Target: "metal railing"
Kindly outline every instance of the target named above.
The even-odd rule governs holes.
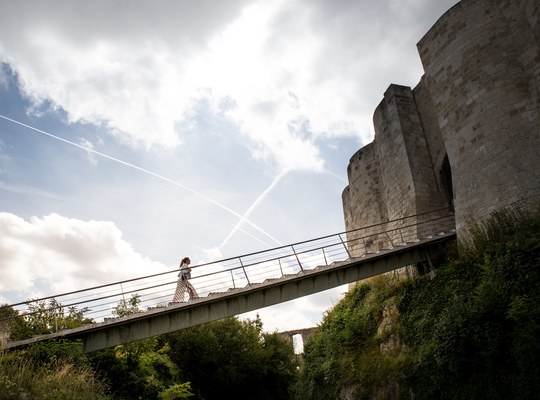
[[[367,226],[362,228],[321,237],[257,252],[192,266],[192,277],[191,281],[202,299],[283,278],[322,266],[329,266],[333,263],[364,257],[370,254],[386,251],[427,238],[450,232],[454,229],[454,215],[444,209]],[[45,312],[49,315],[65,316],[65,310],[82,313],[84,317],[97,322],[116,317],[115,309],[121,302],[128,303],[132,296],[138,296],[140,311],[168,306],[176,289],[178,269],[169,271],[36,299],[32,299],[7,306],[17,310],[20,316],[27,318]],[[5,317],[0,323],[6,322]]]

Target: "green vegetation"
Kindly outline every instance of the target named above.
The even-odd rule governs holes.
[[[297,385],[297,399],[334,399],[346,395],[352,399],[515,399],[536,398],[540,390],[540,299],[540,212],[529,215],[516,209],[501,211],[484,223],[471,225],[469,240],[460,245],[460,256],[447,261],[433,276],[424,276],[408,281],[398,281],[383,277],[361,284],[348,294],[342,302],[326,315],[318,333],[306,345],[305,358]]]
[[[242,322],[232,318],[223,320],[186,329],[161,337],[170,347],[170,357],[179,366],[181,379],[191,382],[195,391],[201,398],[214,399],[222,398],[225,392],[232,399],[290,399],[289,388],[294,384],[297,359],[294,354],[292,342],[275,333],[262,333],[262,325],[260,320]]]
[[[180,331],[173,334],[147,339],[88,354],[82,354],[82,342],[59,340],[35,343],[24,350],[14,351],[0,355],[0,400],[45,399],[96,399],[123,400],[134,399],[157,400],[221,398],[225,392],[237,399],[290,399],[289,389],[294,382],[297,362],[292,343],[276,333],[263,333],[261,320],[249,321],[239,321],[236,317],[223,320]],[[44,306],[43,313],[38,311],[29,319],[20,318],[9,308],[3,308],[4,316],[15,316],[9,320],[23,332],[41,332],[51,328],[52,322],[58,320],[58,314],[52,315]],[[114,310],[116,315],[122,316],[140,311],[140,298],[135,294],[130,300],[120,302]]]
[[[362,392],[368,394],[370,387],[385,387],[391,384],[395,365],[400,360],[379,352],[380,344],[390,336],[386,333],[378,334],[378,326],[383,317],[383,311],[387,306],[391,307],[396,288],[389,277],[383,276],[360,285],[347,293],[344,299],[326,315],[318,331],[305,345],[304,359],[296,389],[298,399],[336,399],[349,390],[355,393],[356,398],[362,398]]]
[[[47,400],[69,399],[78,400],[101,400],[110,399],[106,395],[106,388],[104,384],[95,378],[94,373],[88,366],[74,364],[66,359],[53,358],[49,361],[41,363],[22,352],[14,352],[5,354],[0,357],[0,400],[24,399]]]
[[[448,250],[446,260],[435,273],[408,280],[398,280],[389,275],[377,277],[359,285],[348,293],[342,301],[326,314],[318,330],[306,344],[304,357],[300,361],[293,353],[292,343],[276,333],[263,333],[261,320],[245,321],[231,318],[182,330],[177,332],[84,355],[81,343],[62,340],[37,343],[24,350],[6,353],[0,356],[0,399],[153,399],[157,400],[234,398],[239,399],[416,399],[535,399],[540,391],[540,284],[540,211],[530,214],[514,209],[498,212],[483,224],[471,224],[468,240]],[[13,309],[0,308],[3,317],[10,317],[12,332],[20,337],[48,332],[59,324],[66,326],[86,323],[83,313],[73,309],[65,313],[60,304],[52,314],[44,304],[37,304],[33,318],[20,319]],[[115,307],[115,314],[121,316],[140,311],[140,300],[136,295]]]
[[[53,298],[48,301],[31,301],[28,305],[28,313],[24,316],[20,316],[18,312],[11,307],[4,305],[0,305],[0,320],[4,320],[10,327],[10,340],[21,340],[30,338],[35,335],[49,334],[57,331],[63,329],[75,328],[94,321],[85,317],[84,314],[87,310],[86,308],[79,310],[75,307],[69,307],[67,311],[57,300]]]

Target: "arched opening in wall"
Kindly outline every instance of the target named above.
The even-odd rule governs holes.
[[[451,169],[448,157],[448,155],[446,154],[442,163],[440,171],[440,180],[442,184],[444,195],[448,203],[450,210],[454,212],[454,193],[453,189]]]
[[[304,350],[304,347],[303,338],[302,334],[296,334],[292,336],[294,352],[296,354],[303,354]]]

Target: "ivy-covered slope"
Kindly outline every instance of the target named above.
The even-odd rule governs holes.
[[[304,360],[296,390],[297,399],[526,399],[540,397],[540,263],[540,212],[526,214],[518,210],[506,210],[495,214],[484,224],[471,226],[471,239],[460,247],[459,256],[449,256],[446,264],[439,267],[435,275],[418,277],[407,281],[398,281],[388,276],[380,277],[359,285],[325,316],[319,330],[306,345]]]

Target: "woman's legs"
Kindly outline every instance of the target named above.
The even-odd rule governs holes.
[[[197,292],[193,286],[189,281],[184,281],[188,284],[186,284],[187,288],[190,298],[198,297],[198,296]]]
[[[172,301],[173,303],[184,302],[185,293],[189,290],[186,284],[186,283],[190,283],[188,281],[184,281],[180,279],[179,279],[177,283],[177,285],[175,293]]]

